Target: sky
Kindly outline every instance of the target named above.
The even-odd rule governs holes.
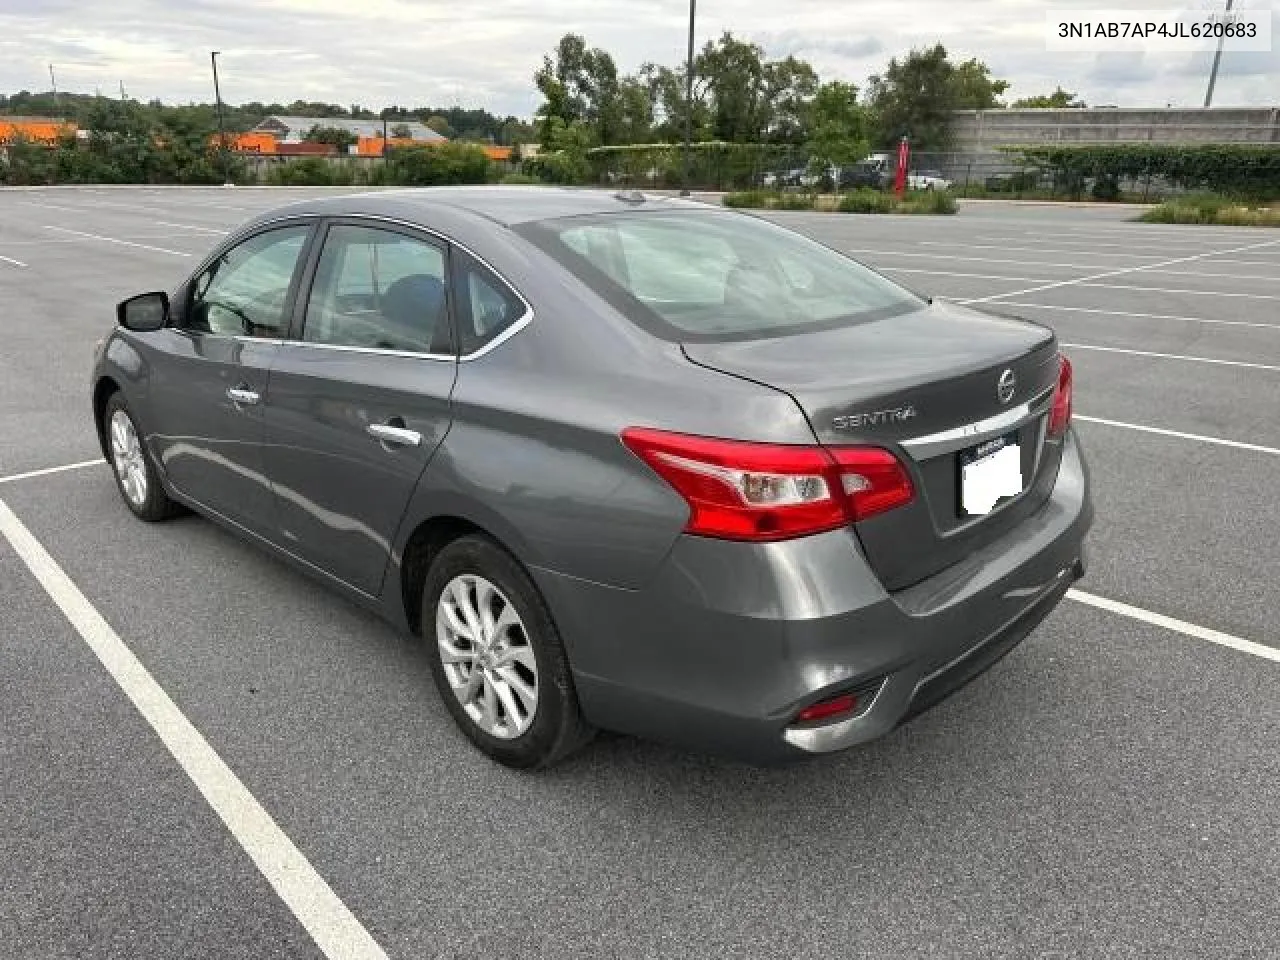
[[[499,115],[531,116],[540,101],[531,76],[562,34],[573,31],[612,53],[623,73],[647,61],[676,65],[685,55],[688,3],[678,0],[285,0],[0,0],[0,92],[49,89],[48,64],[54,64],[59,89],[116,96],[123,81],[127,96],[176,103],[212,100],[208,51],[218,49],[222,94],[226,102],[316,100],[343,104],[484,107]],[[941,41],[956,62],[976,56],[1012,85],[1007,98],[1050,92],[1059,84],[1093,104],[1124,106],[1200,106],[1212,53],[1047,53],[1043,37],[1046,11],[1073,7],[1130,11],[1176,7],[1221,8],[1223,0],[970,0],[698,0],[697,45],[726,31],[760,44],[771,58],[794,54],[811,62],[823,78],[863,84],[894,56]],[[1271,0],[1237,0],[1237,8],[1271,10],[1276,47],[1270,53],[1230,54],[1223,59],[1214,105],[1280,105],[1280,13]]]

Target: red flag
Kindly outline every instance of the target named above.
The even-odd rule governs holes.
[[[903,137],[900,141],[897,160],[898,164],[895,176],[894,190],[900,197],[905,192],[910,153],[908,137]]]

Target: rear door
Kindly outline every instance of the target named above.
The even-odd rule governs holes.
[[[270,366],[289,323],[291,299],[301,273],[302,256],[312,224],[300,222],[264,229],[217,254],[178,298],[173,324],[152,339],[164,356],[151,365],[148,434],[153,451],[175,489],[206,507],[268,537],[274,525],[272,492],[262,462],[263,412]]]
[[[279,347],[272,369],[266,416],[265,465],[274,487],[280,540],[290,551],[366,593],[376,595],[380,589],[393,538],[415,486],[450,425],[450,397],[458,368],[451,332],[448,251],[444,244],[424,234],[381,223],[336,220],[327,224],[315,246],[294,317],[291,338]]]

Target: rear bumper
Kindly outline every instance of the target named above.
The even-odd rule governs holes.
[[[903,591],[887,594],[868,566],[852,531],[844,530],[784,543],[755,545],[681,537],[656,578],[644,590],[622,590],[533,569],[564,637],[584,714],[598,726],[764,763],[841,749],[882,736],[974,679],[1018,644],[1053,609],[1084,568],[1084,538],[1093,518],[1086,467],[1073,435],[1068,435],[1053,493],[1043,507],[1015,529],[932,578]],[[799,728],[789,725],[799,710],[813,702],[856,689],[861,695],[857,714],[825,726]]]

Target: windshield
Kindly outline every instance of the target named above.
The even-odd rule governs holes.
[[[788,333],[876,320],[920,309],[924,301],[871,270],[805,237],[755,217],[717,212],[637,212],[541,221],[521,227],[522,233],[631,318],[660,336],[676,340],[740,339],[781,336]]]

